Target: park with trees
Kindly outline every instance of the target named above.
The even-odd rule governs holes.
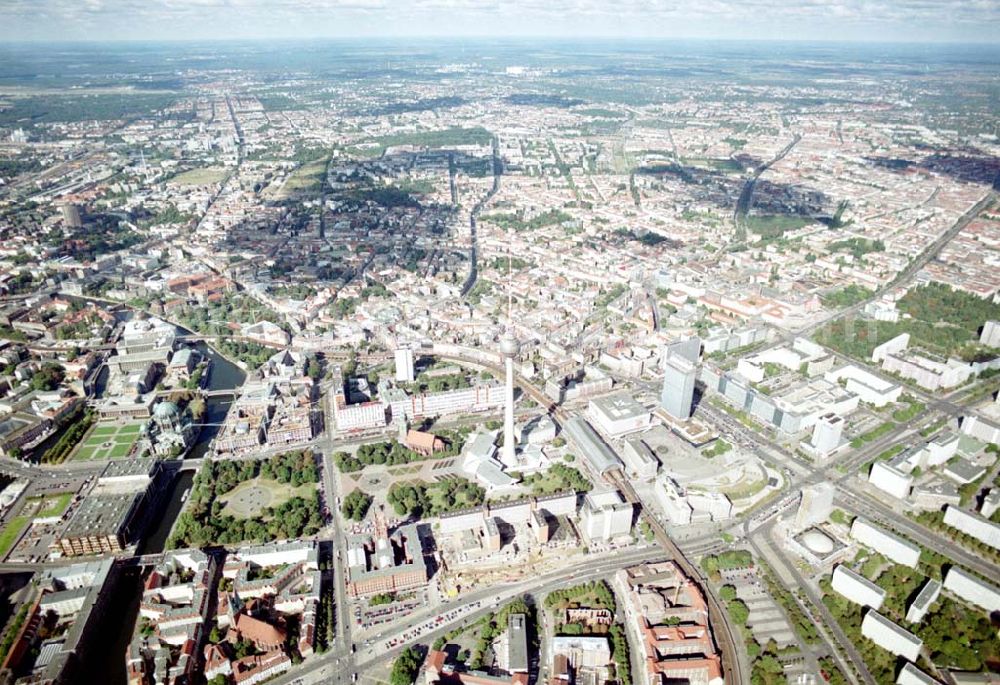
[[[315,456],[307,449],[273,456],[265,460],[221,461],[204,463],[194,480],[185,511],[178,517],[168,542],[169,548],[198,547],[213,544],[227,544],[296,538],[316,534],[324,523],[318,491],[314,487],[303,497],[302,486],[318,483],[320,475]],[[254,491],[255,496],[271,497],[273,504],[264,504],[251,516],[235,516],[224,498],[238,487],[252,481],[261,488]]]
[[[372,502],[372,497],[363,492],[359,489],[355,489],[344,498],[342,505],[341,510],[346,519],[357,521],[362,521],[365,517],[369,509]]]
[[[398,516],[440,516],[441,514],[482,505],[485,501],[485,490],[478,485],[464,478],[456,478],[429,484],[420,482],[404,483],[396,483],[388,490],[387,501]]]

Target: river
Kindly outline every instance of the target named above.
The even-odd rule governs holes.
[[[119,618],[108,631],[112,646],[99,652],[89,666],[88,673],[98,682],[114,685],[126,685],[125,651],[133,633],[141,591],[141,580],[135,570],[127,570],[122,580],[122,591],[116,592],[117,601],[114,610]],[[163,550],[175,521],[183,507],[194,478],[194,472],[184,471],[173,477],[162,509],[153,519],[156,528],[148,532],[137,551],[142,554],[159,552]],[[247,376],[244,371],[203,342],[194,345],[201,354],[213,360],[207,387],[211,390],[231,389],[241,387]],[[186,458],[199,458],[205,455],[225,419],[232,404],[231,398],[209,398],[206,404],[205,424]],[[178,327],[179,335],[189,335],[190,331]],[[124,312],[123,317],[130,317],[132,312]]]
[[[173,524],[180,512],[184,495],[190,487],[194,475],[190,472],[184,472],[174,478],[162,514],[155,519],[158,523],[156,529],[147,534],[142,549],[142,553],[154,553],[162,551]],[[208,452],[211,442],[217,434],[225,420],[233,400],[225,397],[208,398],[202,428],[195,443],[189,451],[186,458],[193,459],[201,458]],[[207,389],[214,390],[233,389],[241,386],[247,375],[237,366],[200,341],[196,347],[201,353],[211,359],[212,363]],[[190,334],[185,329],[178,329],[184,335]]]
[[[123,567],[117,584],[99,621],[99,633],[104,639],[98,638],[87,653],[83,665],[82,673],[86,675],[89,682],[111,685],[127,685],[128,681],[126,662],[127,648],[131,640],[134,625],[138,618],[139,608],[143,589],[141,569],[137,567]]]

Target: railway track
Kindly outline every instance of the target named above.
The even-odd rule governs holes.
[[[697,580],[703,589],[709,606],[709,626],[717,647],[721,653],[724,678],[727,683],[740,684],[750,682],[744,673],[737,649],[736,637],[724,609],[718,599],[711,591],[707,581],[700,569],[691,562],[668,535],[658,520],[646,510],[631,484],[620,470],[615,470],[604,476],[613,485],[618,488],[627,501],[640,508],[640,517],[651,529],[658,543],[689,578]]]

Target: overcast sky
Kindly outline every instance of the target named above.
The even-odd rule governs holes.
[[[74,40],[422,36],[537,36],[570,37],[578,36],[751,39],[986,42],[1000,44],[1000,0],[0,0],[0,40]]]

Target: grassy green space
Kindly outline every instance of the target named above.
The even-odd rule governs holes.
[[[58,495],[48,496],[41,498],[40,506],[37,512],[36,517],[42,518],[62,515],[68,507],[72,498],[72,493],[63,493]],[[40,498],[32,498],[36,500]]]
[[[749,483],[741,483],[733,487],[727,488],[720,488],[719,491],[725,494],[732,500],[737,500],[746,499],[754,496],[763,490],[767,486],[768,478],[763,478]]]
[[[821,296],[821,301],[824,306],[831,308],[846,308],[863,301],[870,297],[874,291],[868,289],[854,284],[849,285]]]
[[[846,514],[842,509],[833,509],[829,518],[835,523],[843,525],[850,525],[855,517]]]
[[[984,321],[1000,319],[1000,305],[968,293],[961,292],[939,283],[930,283],[909,290],[896,304],[900,312],[910,316],[894,322],[842,318],[829,323],[817,332],[815,340],[842,354],[860,359],[869,359],[875,347],[903,333],[910,333],[910,347],[919,347],[940,355],[956,355],[973,358],[984,353],[978,346],[979,329]]]
[[[126,444],[116,443],[108,452],[108,458],[113,459],[127,457],[131,449],[131,444]]]
[[[935,433],[947,424],[949,419],[943,418],[931,424],[920,430],[919,434],[923,437],[926,438]]]
[[[376,142],[383,148],[405,145],[434,148],[443,148],[470,145],[486,146],[490,144],[492,139],[491,133],[482,127],[464,128],[459,126],[435,131],[405,132],[377,138]]]
[[[719,159],[715,158],[685,158],[684,162],[689,165],[695,167],[715,170],[728,173],[742,173],[743,167],[737,162],[728,158]]]
[[[9,520],[7,524],[0,532],[0,558],[5,557],[10,551],[24,530],[28,527],[30,520],[28,516],[15,516]]]
[[[94,460],[105,460],[122,458],[127,457],[139,437],[141,422],[134,422],[120,426],[116,425],[97,425],[86,435],[73,454],[72,459],[81,461]]]
[[[544,604],[546,608],[553,612],[554,617],[557,621],[561,619],[564,611],[568,608],[586,608],[615,610],[616,602],[609,586],[603,581],[594,581],[587,583],[551,592],[546,598]]]
[[[555,463],[546,471],[528,475],[523,478],[522,484],[531,488],[532,494],[538,496],[573,490],[577,492],[587,492],[592,489],[592,483],[577,469],[563,464]]]
[[[880,240],[870,240],[863,238],[852,238],[835,242],[828,244],[827,249],[831,252],[843,251],[850,252],[855,259],[860,259],[866,254],[873,252],[880,252],[885,250],[885,244]]]
[[[510,228],[518,232],[522,231],[535,230],[548,226],[554,225],[573,220],[573,216],[558,209],[552,209],[541,213],[527,220],[521,219],[518,215],[511,213],[494,213],[481,216],[480,221],[490,222],[504,229]]]
[[[278,194],[278,199],[284,199],[297,194],[315,192],[322,188],[326,171],[326,159],[319,159],[301,166],[293,171],[286,180]]]
[[[785,232],[796,230],[813,223],[811,218],[793,215],[750,215],[745,218],[747,229],[751,232],[761,236],[763,240],[780,238]]]
[[[226,177],[229,172],[224,168],[210,167],[203,167],[182,172],[170,178],[167,182],[174,185],[187,186],[194,186],[209,185],[221,182]]]
[[[278,507],[295,497],[309,498],[316,489],[315,483],[305,483],[295,487],[267,478],[257,477],[240,484],[216,499],[223,505],[220,515],[238,518],[259,517],[267,507]]]
[[[627,118],[628,114],[625,112],[596,107],[592,107],[575,110],[575,113],[585,116],[603,118]]]
[[[748,568],[754,564],[752,553],[747,550],[734,550],[721,553],[717,555],[711,555],[704,557],[701,561],[701,565],[705,573],[717,580],[720,570],[733,569]]]
[[[168,544],[170,548],[246,542],[263,542],[281,539],[293,539],[317,534],[323,524],[322,509],[316,485],[320,476],[317,456],[310,450],[299,450],[259,460],[217,461],[203,463],[193,483],[184,509],[175,522]],[[247,483],[257,479],[266,486],[251,492]],[[233,491],[238,489],[246,495],[237,503]],[[283,501],[273,500],[263,501],[272,494]],[[296,492],[303,492],[306,497],[296,496]],[[223,512],[227,509],[239,515]]]
[[[702,451],[701,456],[710,459],[725,454],[731,450],[733,446],[721,438],[718,438],[711,447]]]
[[[463,478],[453,478],[429,484],[419,481],[407,483],[397,482],[390,487],[387,497],[387,502],[398,515],[437,516],[445,513],[478,506],[485,502],[485,490],[475,483]]]
[[[895,428],[895,424],[891,422],[885,422],[856,437],[850,441],[851,447],[857,449],[870,442],[877,440],[890,432]]]
[[[924,404],[912,398],[904,396],[900,401],[907,405],[894,411],[892,415],[894,420],[903,423],[909,422],[922,412],[925,408]]]

